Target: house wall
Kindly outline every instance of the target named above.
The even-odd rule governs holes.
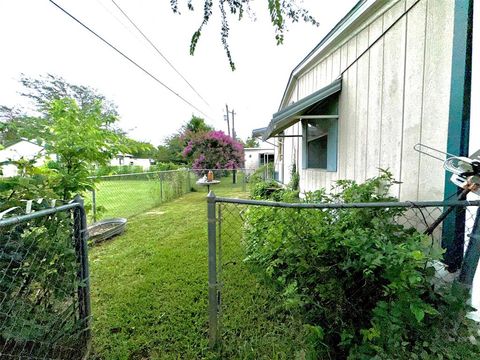
[[[44,152],[44,148],[31,142],[24,140],[22,140],[0,151],[0,162],[8,161],[10,160],[17,161],[21,159],[30,160],[36,158],[35,166],[41,166],[45,163],[46,159]],[[12,177],[18,175],[18,167],[12,164],[8,164],[6,165],[0,166],[3,177]]]
[[[264,154],[274,154],[274,149],[272,148],[245,148],[245,169],[250,170],[255,170],[259,168],[260,164],[260,156]]]
[[[129,156],[124,156],[126,157],[116,157],[110,160],[110,165],[113,166],[141,166],[144,170],[148,170],[151,164],[149,159],[138,158],[134,158]]]
[[[324,187],[328,190],[337,179],[353,179],[361,182],[378,174],[378,168],[389,169],[401,184],[392,188],[392,194],[406,200],[443,199],[444,185],[444,172],[441,162],[414,151],[413,146],[420,142],[445,152],[447,143],[452,49],[454,0],[392,0],[379,2],[382,6],[358,21],[349,32],[320,53],[318,60],[301,71],[284,106],[299,100],[330,83],[342,74],[342,89],[339,100],[339,127],[337,172],[315,169],[304,169],[300,171],[300,185],[302,190],[307,191]],[[302,138],[285,138],[285,154],[283,167],[288,170],[294,161],[302,165]],[[285,135],[299,135],[302,131],[300,123],[285,130]],[[289,171],[285,170],[284,182],[289,182]]]

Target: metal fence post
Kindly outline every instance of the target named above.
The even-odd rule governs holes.
[[[162,204],[163,200],[163,178],[162,180],[163,174],[161,173],[159,174],[160,190],[160,201]]]
[[[96,198],[96,192],[95,187],[92,191],[92,203],[93,221],[96,222],[97,220],[97,215]]]
[[[247,176],[247,172],[245,168],[242,172],[243,173],[242,190],[244,192],[246,192],[246,188]]]
[[[216,197],[213,191],[210,191],[207,197],[208,234],[208,284],[209,306],[209,345],[212,349],[215,346],[217,339],[218,318],[217,317],[218,313],[217,292],[217,278],[216,255]]]
[[[477,269],[480,256],[480,207],[478,207],[476,213],[474,224],[470,234],[470,238],[463,262],[459,279],[461,282],[469,286],[472,286],[475,274]]]
[[[74,231],[75,249],[79,268],[77,272],[77,277],[79,282],[77,292],[78,296],[79,316],[84,325],[84,334],[87,351],[89,350],[91,337],[90,320],[91,313],[90,296],[89,271],[88,262],[88,247],[87,242],[88,238],[87,221],[84,205],[84,201],[78,194],[73,201],[81,205],[74,208]]]

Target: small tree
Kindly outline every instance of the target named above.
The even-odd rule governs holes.
[[[165,139],[165,145],[159,147],[163,156],[161,161],[165,162],[184,163],[185,157],[181,155],[184,149],[192,139],[200,135],[214,130],[211,126],[205,123],[205,120],[192,114],[192,118],[178,129],[178,131]]]
[[[53,164],[57,181],[55,187],[56,192],[64,199],[68,199],[83,191],[93,189],[93,180],[89,179],[91,164],[96,163],[103,166],[110,159],[119,152],[126,151],[121,144],[121,136],[110,130],[110,126],[116,122],[117,118],[112,114],[107,116],[102,113],[102,101],[97,101],[93,104],[88,112],[81,111],[75,100],[71,98],[64,98],[51,101],[47,108],[51,122],[49,129],[49,140],[45,146],[48,153],[57,157],[57,161]]]
[[[259,143],[257,139],[252,137],[248,137],[245,142],[245,147],[248,148],[259,148]]]
[[[205,169],[223,169],[234,170],[242,167],[244,163],[244,149],[242,144],[221,131],[211,131],[207,133],[202,133],[190,140],[182,152],[184,156],[191,161],[192,167],[199,174],[203,174]]]

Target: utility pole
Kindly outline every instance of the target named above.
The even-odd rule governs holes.
[[[224,117],[227,122],[228,131],[228,135],[231,136],[230,129],[229,114],[228,105],[226,105],[226,115]]]
[[[235,112],[233,108],[231,113],[232,115],[232,138],[235,139],[236,139],[235,126],[234,120],[235,114]]]

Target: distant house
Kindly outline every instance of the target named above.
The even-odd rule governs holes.
[[[245,154],[245,166],[244,166],[246,170],[253,171],[266,164],[269,163],[273,166],[274,162],[274,146],[265,142],[261,142],[260,147],[252,148],[244,148]]]
[[[32,160],[36,159],[35,166],[40,166],[44,164],[46,160],[45,148],[28,140],[22,139],[22,140],[0,151],[0,163],[4,163],[10,161],[17,161],[22,159],[27,160]],[[16,165],[10,164],[5,164],[0,166],[3,177],[10,177],[18,175],[18,169]]]
[[[135,158],[133,155],[129,154],[118,154],[117,156],[112,159],[111,158],[110,165],[115,166],[141,166],[144,170],[148,170],[152,163],[150,159],[140,158]]]
[[[274,147],[270,148],[244,148],[245,154],[245,169],[252,170],[256,170],[261,166],[270,162],[273,166],[274,160]]]
[[[301,191],[307,191],[322,188],[329,190],[337,179],[351,179],[361,182],[378,174],[380,168],[389,169],[400,183],[392,187],[392,194],[403,200],[442,200],[455,195],[457,189],[450,181],[440,161],[418,153],[413,149],[415,144],[421,143],[451,154],[468,155],[471,69],[472,0],[360,0],[353,8],[292,71],[278,109],[262,133],[263,139],[275,143],[275,171],[278,182],[286,183],[290,182],[290,170],[294,163],[299,170]]]

